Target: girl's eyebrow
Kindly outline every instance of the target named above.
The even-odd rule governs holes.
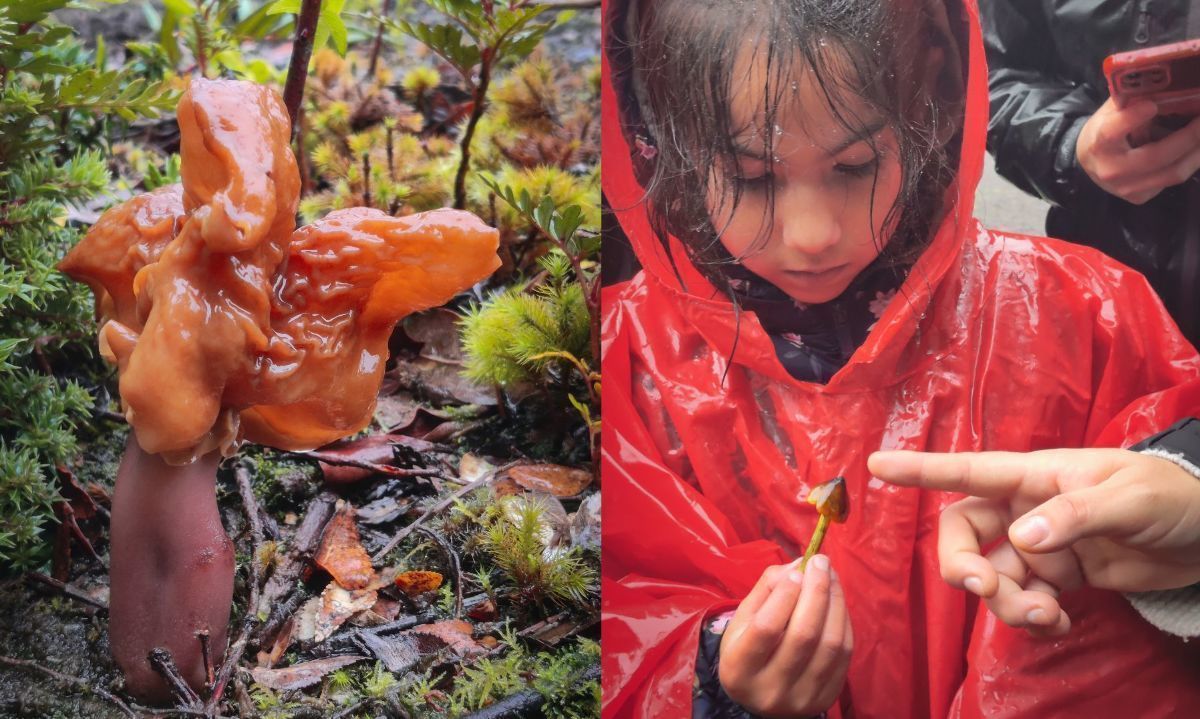
[[[879,117],[855,130],[850,131],[840,142],[828,151],[828,155],[832,157],[840,154],[857,143],[862,142],[881,131],[887,124],[885,118]],[[746,140],[735,137],[732,144],[737,155],[752,160],[766,162],[766,157],[761,148],[755,148],[745,143],[749,140],[753,142],[753,137]]]

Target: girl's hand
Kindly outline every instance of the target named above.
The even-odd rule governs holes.
[[[752,713],[767,717],[804,717],[821,713],[833,704],[841,690],[849,666],[853,643],[852,630],[840,582],[832,571],[827,556],[817,554],[809,561],[803,576],[799,571],[799,562],[769,567],[749,594],[740,604],[721,638],[719,678],[727,694]]]

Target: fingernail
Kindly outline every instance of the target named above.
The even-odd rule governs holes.
[[[800,571],[792,570],[787,575],[789,580],[797,584],[801,584],[803,580],[803,575]]]
[[[1027,622],[1034,624],[1044,624],[1046,621],[1046,612],[1040,608],[1036,608],[1030,611],[1029,611],[1026,617]]]
[[[983,587],[981,579],[975,576],[970,576],[963,580],[964,587],[970,592],[979,596],[982,596]]]
[[[818,571],[827,572],[830,566],[828,556],[817,554],[810,560],[809,565],[818,570]]]
[[[1024,546],[1031,548],[1035,547],[1046,539],[1049,534],[1049,526],[1047,520],[1038,514],[1026,519],[1021,520],[1014,525],[1011,530],[1012,537]]]

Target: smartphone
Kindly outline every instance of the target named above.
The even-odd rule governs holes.
[[[1111,95],[1120,108],[1140,99],[1151,99],[1159,106],[1159,115],[1200,115],[1200,39],[1190,40],[1111,55],[1104,60],[1103,67]]]

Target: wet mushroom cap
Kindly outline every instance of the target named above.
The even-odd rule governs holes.
[[[368,207],[340,210],[298,231],[293,225],[300,187],[287,114],[277,93],[249,82],[195,79],[179,103],[182,184],[137,197],[105,213],[59,267],[72,277],[90,284],[96,296],[102,356],[119,367],[121,401],[141,447],[173,464],[183,464],[214,450],[230,455],[244,439],[289,450],[312,449],[362,429],[370,422],[388,353],[387,342],[394,324],[410,313],[439,306],[499,268],[497,232],[466,211],[439,210],[398,218]]]
[[[828,517],[834,522],[843,523],[847,520],[850,511],[848,492],[844,478],[840,476],[812,488],[807,499],[808,503],[813,504],[820,515]]]

